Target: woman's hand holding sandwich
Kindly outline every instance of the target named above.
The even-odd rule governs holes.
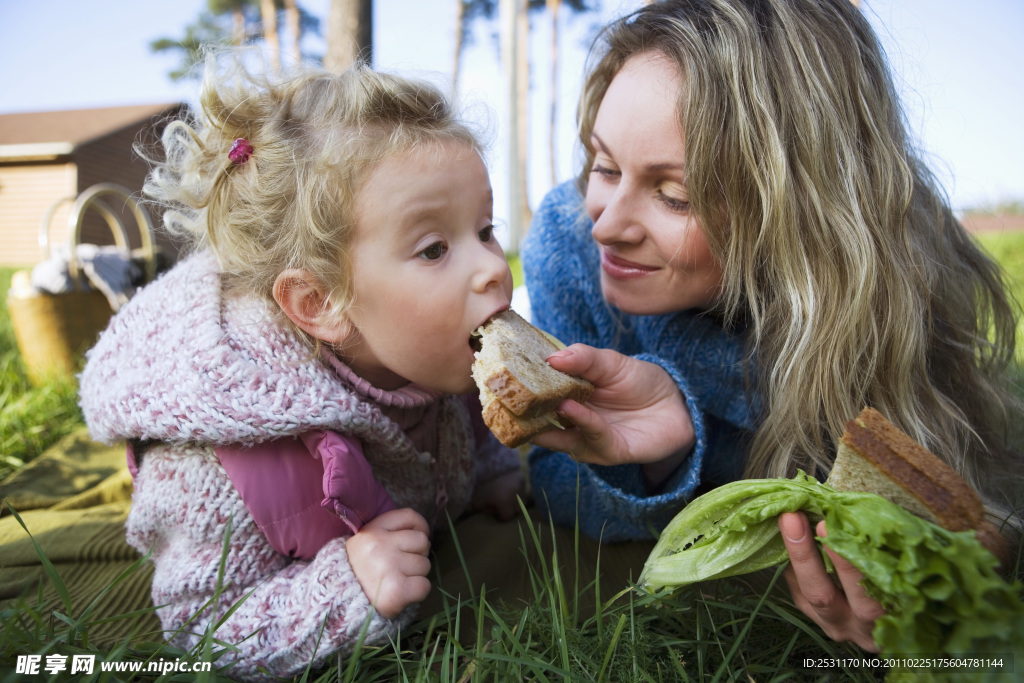
[[[578,461],[602,465],[643,464],[648,487],[655,488],[671,474],[694,447],[695,435],[692,420],[678,387],[671,377],[658,365],[636,359],[608,349],[599,349],[582,344],[574,344],[549,356],[548,362],[555,369],[590,381],[596,388],[585,405],[568,399],[559,406],[558,414],[573,424],[566,429],[549,431],[534,438],[533,443],[546,448],[571,454]]]

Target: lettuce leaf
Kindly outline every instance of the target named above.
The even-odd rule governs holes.
[[[804,510],[812,520],[825,519],[829,536],[817,539],[864,573],[865,590],[885,607],[888,613],[877,621],[872,636],[884,657],[1020,655],[1016,660],[1024,663],[1024,609],[1019,582],[1007,583],[996,571],[997,559],[979,543],[973,531],[951,532],[914,515],[874,493],[839,492],[801,472],[792,479],[743,480],[724,485],[692,501],[666,527],[648,559],[639,580],[640,587],[652,593],[671,590],[691,583],[747,573],[776,565],[789,560],[775,519],[781,512]],[[945,673],[936,670],[932,680],[942,680]],[[949,675],[962,676],[964,672],[951,669]]]

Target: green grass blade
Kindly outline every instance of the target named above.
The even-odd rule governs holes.
[[[72,601],[70,593],[65,583],[50,560],[48,558],[27,527],[19,513],[5,500],[3,504],[9,509],[12,515],[28,536],[39,558],[45,572],[58,594],[64,607],[66,614],[72,613]]]
[[[626,624],[627,619],[625,613],[620,616],[605,654],[597,680],[600,682],[605,680],[605,674],[618,643],[619,638]]]

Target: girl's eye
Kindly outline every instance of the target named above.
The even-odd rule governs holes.
[[[479,231],[478,235],[481,241],[485,243],[492,241],[493,237],[494,227],[493,225],[489,225]]]
[[[443,242],[435,242],[430,245],[418,253],[417,256],[425,260],[431,261],[439,259],[447,252],[448,248]]]

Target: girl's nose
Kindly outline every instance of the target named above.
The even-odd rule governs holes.
[[[504,254],[499,250],[494,250],[484,248],[477,259],[475,271],[473,277],[473,290],[479,292],[483,292],[495,286],[501,286],[511,278],[511,271]]]

